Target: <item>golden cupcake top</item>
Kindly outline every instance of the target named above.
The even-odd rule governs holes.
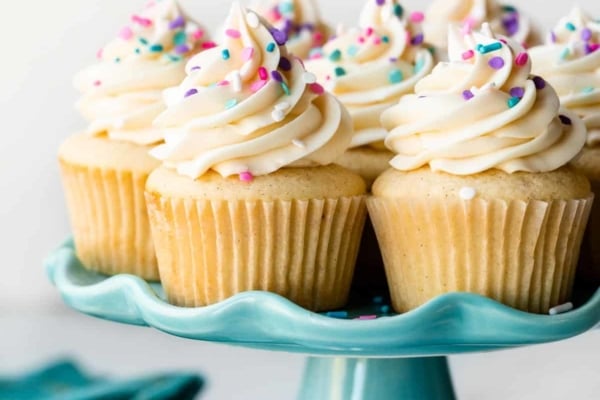
[[[152,151],[152,155],[163,161],[166,166],[177,170],[179,174],[195,179],[212,169],[224,177],[238,175],[243,180],[251,180],[253,176],[266,175],[285,167],[300,167],[330,164],[344,152],[350,143],[352,132],[350,118],[343,106],[316,82],[316,77],[305,70],[300,60],[289,54],[286,48],[287,34],[269,25],[255,13],[247,10],[235,3],[226,23],[225,39],[222,45],[203,52],[192,58],[186,67],[187,77],[179,86],[168,91],[165,95],[168,108],[155,120],[155,125],[165,132],[165,143]]]
[[[404,96],[398,105],[383,113],[382,123],[390,132],[384,143],[397,155],[391,162],[392,167],[402,171],[413,170],[428,165],[433,170],[458,175],[476,174],[491,169],[496,169],[511,173],[518,171],[533,172],[545,172],[555,170],[568,163],[580,152],[585,142],[586,131],[582,121],[571,113],[560,109],[560,103],[555,91],[542,78],[531,75],[531,60],[527,52],[518,44],[508,38],[495,35],[486,24],[482,32],[465,33],[452,27],[449,33],[449,61],[438,64],[430,75],[421,80],[415,88],[416,94]]]
[[[152,122],[164,109],[162,98],[162,90],[178,84],[185,76],[184,68],[186,59],[197,52],[215,45],[207,41],[206,32],[184,15],[175,0],[153,0],[146,4],[142,12],[132,15],[128,24],[121,29],[117,38],[109,43],[97,53],[99,62],[81,71],[74,79],[74,86],[84,95],[76,106],[82,114],[90,123],[86,131],[90,135],[107,135],[111,139],[146,145],[161,141],[161,132],[152,127]]]
[[[574,8],[571,13],[560,20],[556,26],[549,34],[546,45],[536,47],[530,50],[533,61],[534,72],[543,76],[549,81],[556,90],[563,106],[573,111],[583,118],[588,130],[588,137],[587,142],[589,146],[600,146],[600,23],[585,13],[579,8]]]

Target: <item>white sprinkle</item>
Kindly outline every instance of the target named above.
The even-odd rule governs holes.
[[[495,38],[495,36],[493,32],[490,27],[489,22],[488,24],[487,22],[482,24],[481,32],[485,35],[491,38]]]
[[[549,310],[549,314],[552,315],[556,315],[560,314],[565,313],[572,310],[574,308],[573,303],[569,302],[564,304],[554,307]]]
[[[472,200],[477,194],[476,190],[474,188],[470,187],[464,187],[460,189],[459,194],[460,198],[464,200]]]
[[[283,111],[279,110],[274,110],[271,115],[272,115],[273,120],[276,122],[280,122],[284,120],[285,118],[285,114]]]
[[[228,79],[231,83],[233,90],[238,93],[242,91],[242,80],[241,75],[239,71],[232,71],[234,72],[230,73]]]
[[[317,78],[316,75],[310,72],[306,71],[303,75],[303,79],[304,83],[309,84],[313,84],[317,82]]]
[[[294,146],[304,149],[306,147],[305,143],[299,140],[295,139],[292,142]]]
[[[284,111],[288,110],[291,106],[288,102],[280,102],[282,103],[278,103],[275,107],[275,110],[280,111]]]
[[[246,17],[247,22],[250,27],[255,29],[259,27],[260,25],[260,21],[258,17],[255,13],[251,12],[250,12],[248,13],[247,14],[247,19]]]

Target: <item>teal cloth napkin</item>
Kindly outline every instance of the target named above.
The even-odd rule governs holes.
[[[202,389],[204,382],[200,376],[193,374],[179,373],[150,376],[138,379],[126,380],[112,380],[88,376],[84,373],[72,362],[64,361],[43,368],[21,377],[13,378],[0,378],[0,400],[164,400],[192,400]]]

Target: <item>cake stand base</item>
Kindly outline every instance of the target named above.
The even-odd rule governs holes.
[[[451,380],[447,361],[445,357],[388,359],[384,358],[328,358],[310,357],[307,361],[303,382],[298,400],[389,400],[408,399],[431,400],[456,400]]]

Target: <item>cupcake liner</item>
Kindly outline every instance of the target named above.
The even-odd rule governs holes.
[[[86,268],[103,274],[112,275],[122,273],[133,274],[147,280],[159,280],[159,275],[144,198],[145,183],[149,173],[122,171],[106,168],[80,166],[61,161],[61,172],[70,215],[77,255]]]
[[[260,290],[277,293],[306,308],[313,310],[326,310],[344,306],[348,297],[361,235],[366,215],[365,196],[321,200],[265,201],[237,201],[169,198],[148,192],[146,196],[163,286],[170,302],[176,305],[189,307],[209,305],[223,300],[243,291]]]
[[[581,200],[532,201],[512,201],[475,199],[470,201],[431,199],[424,200],[371,198],[367,203],[382,251],[394,307],[399,313],[411,310],[444,293],[460,291],[480,294],[521,310],[536,313],[547,313],[550,308],[568,301],[571,294],[581,243],[593,200],[592,196]]]

